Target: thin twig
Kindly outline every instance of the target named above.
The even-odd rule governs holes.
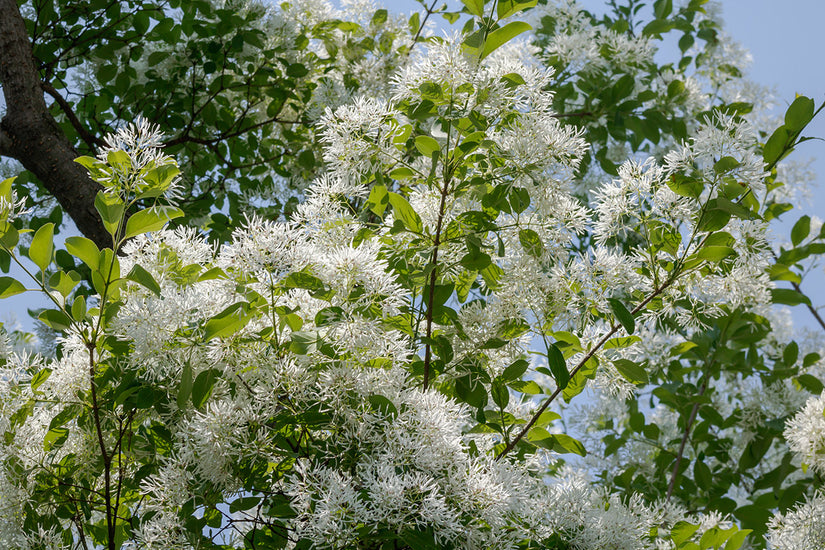
[[[563,391],[559,385],[554,392],[549,396],[538,410],[534,414],[530,420],[514,439],[509,443],[505,447],[496,458],[497,461],[505,456],[524,438],[535,423],[547,408],[558,396]],[[621,324],[616,324],[590,349],[569,374],[571,381],[583,367],[608,340],[621,328]],[[675,281],[675,277],[671,277],[667,282],[655,290],[631,311],[632,316],[636,314],[640,311],[651,301],[660,294]]]
[[[40,83],[42,90],[54,99],[66,116],[72,126],[84,142],[93,150],[97,148],[106,145],[104,141],[91,133],[85,128],[77,117],[68,101],[48,82],[42,81]]]
[[[410,52],[415,45],[416,45],[425,25],[427,21],[434,11],[435,7],[439,0],[434,0],[430,7],[428,8],[425,16],[423,20],[420,24],[415,36],[412,41]]]
[[[696,418],[700,403],[697,401],[693,406],[687,422],[674,465],[669,482],[666,496],[666,500],[669,501],[673,492],[681,463],[683,459],[685,447],[690,435],[692,426]],[[701,398],[707,389],[708,385],[709,376],[705,376],[703,383],[696,398]]]
[[[811,303],[805,303],[806,307],[816,320],[823,330],[825,330],[825,322]],[[792,282],[792,285],[795,290],[801,294],[803,294],[800,286],[797,282]]]

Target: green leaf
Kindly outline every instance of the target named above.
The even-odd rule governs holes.
[[[389,202],[387,190],[384,185],[374,185],[371,189],[368,199],[364,206],[367,209],[374,213],[376,216],[383,217],[386,208]]]
[[[205,341],[220,337],[225,337],[230,336],[240,330],[250,321],[252,317],[249,313],[249,303],[245,302],[238,302],[224,309],[224,310],[207,321],[204,327],[204,337]]]
[[[183,409],[191,396],[194,382],[193,375],[193,370],[191,365],[187,360],[182,371],[178,392],[176,400],[179,409]]]
[[[803,294],[793,289],[775,288],[771,290],[772,302],[776,304],[781,304],[793,306],[801,304],[811,305],[811,302],[809,298]]]
[[[792,341],[786,345],[782,355],[784,362],[786,366],[793,366],[796,362],[798,358],[799,354],[799,349],[798,344],[794,341]]]
[[[491,264],[491,258],[488,254],[475,250],[468,253],[461,258],[460,263],[465,268],[470,271],[481,271]]]
[[[121,199],[115,194],[99,191],[95,198],[95,207],[100,216],[104,226],[110,235],[114,236],[122,219],[124,211],[124,205]]]
[[[785,113],[785,127],[791,132],[800,132],[813,118],[815,110],[815,105],[813,100],[804,96],[799,96],[794,100]]]
[[[622,376],[630,382],[634,384],[647,384],[649,381],[648,375],[643,367],[637,363],[627,359],[620,358],[613,361],[613,365]]]
[[[119,68],[115,65],[101,65],[96,72],[96,77],[100,83],[108,83],[116,77]]]
[[[440,150],[440,144],[433,138],[426,135],[420,135],[415,138],[415,145],[419,152],[428,158],[432,158],[433,153]]]
[[[402,196],[394,192],[389,192],[389,201],[394,213],[395,218],[401,220],[404,225],[412,232],[420,234],[423,230],[421,219],[406,199]]]
[[[294,353],[301,355],[306,355],[316,351],[321,340],[317,332],[311,331],[294,331],[290,336],[291,340],[290,345],[290,350]]]
[[[586,456],[586,451],[581,442],[565,434],[551,434],[541,427],[533,427],[527,435],[527,440],[534,445],[550,450],[561,453],[574,453],[582,456]]]
[[[734,169],[740,166],[742,164],[737,160],[730,156],[726,156],[717,161],[714,165],[714,170],[716,174],[723,174],[729,172]]]
[[[397,408],[393,402],[385,396],[378,394],[369,396],[368,400],[372,409],[378,411],[384,416],[395,417],[398,413]]]
[[[238,498],[231,502],[229,506],[229,512],[232,514],[242,511],[251,509],[259,505],[261,501],[261,497],[257,496],[250,496],[248,497],[244,497]]]
[[[724,550],[737,550],[742,547],[747,537],[752,531],[751,529],[742,529],[731,536],[724,548]]]
[[[515,361],[504,370],[500,376],[504,381],[514,381],[520,379],[530,365],[525,359],[519,359]]]
[[[68,438],[70,429],[62,427],[55,427],[48,431],[44,439],[44,451],[48,453],[55,448],[60,447]]]
[[[160,205],[139,211],[129,217],[127,221],[124,238],[130,238],[147,232],[156,231],[162,228],[171,220],[183,216],[183,211],[178,208],[164,205]]]
[[[673,80],[668,84],[667,89],[667,96],[670,98],[674,98],[683,93],[685,89],[685,85],[683,81],[679,80]]]
[[[802,388],[817,396],[821,394],[825,386],[819,379],[814,376],[810,374],[802,374],[796,378],[796,380]]]
[[[72,304],[71,309],[71,315],[74,320],[78,322],[83,321],[87,312],[85,296],[81,295],[76,298]]]
[[[507,384],[513,389],[519,392],[531,395],[536,395],[543,394],[544,390],[534,381],[525,381],[517,380]]]
[[[700,196],[704,187],[704,182],[700,180],[683,176],[679,174],[674,174],[667,182],[668,187],[678,195],[696,199]]]
[[[494,402],[500,409],[506,408],[509,402],[510,396],[509,389],[501,378],[497,378],[492,381],[490,392]]]
[[[94,242],[87,238],[76,236],[72,236],[65,239],[65,245],[66,249],[70,254],[79,259],[91,269],[96,271],[99,267],[100,261],[100,251]]]
[[[126,278],[143,286],[153,292],[156,296],[160,296],[161,292],[161,288],[152,275],[139,264],[135,264],[126,277]]]
[[[122,174],[127,174],[131,172],[132,165],[130,157],[128,153],[122,150],[112,150],[107,153],[107,163],[111,166],[118,172]]]
[[[731,213],[722,209],[716,208],[705,210],[700,220],[697,229],[699,231],[711,232],[721,229],[727,225],[731,218]]]
[[[763,157],[766,164],[772,165],[780,160],[790,139],[789,130],[783,125],[776,129],[763,147]]]
[[[519,12],[537,6],[537,0],[529,0],[525,1],[513,0],[499,0],[497,7],[497,15],[499,20],[501,20],[511,16]]]
[[[206,402],[211,395],[216,378],[214,369],[209,369],[202,372],[196,377],[192,387],[191,399],[194,407],[197,408],[201,408]]]
[[[684,521],[678,521],[671,530],[671,538],[677,547],[690,539],[699,528],[699,526],[688,523]]]
[[[586,456],[587,452],[581,442],[565,434],[554,434],[553,437],[556,441],[557,445],[557,450],[560,446],[566,452],[577,454],[581,456]]]
[[[509,73],[504,75],[499,79],[509,88],[516,88],[517,86],[524,85],[526,82],[522,76],[518,73]],[[503,5],[500,1],[499,6]]]
[[[73,320],[60,310],[49,309],[41,312],[38,319],[54,330],[59,331],[64,331],[70,329]]]
[[[556,345],[551,343],[548,347],[547,352],[548,365],[555,381],[559,388],[563,390],[568,386],[570,379],[570,375],[566,365],[566,362],[562,353]]]
[[[712,487],[713,478],[712,477],[712,473],[709,467],[701,460],[698,458],[694,464],[694,480],[700,488],[708,488]]]
[[[734,249],[728,246],[710,246],[704,245],[696,254],[696,256],[701,259],[707,260],[713,262],[718,262],[732,255],[737,255]]]
[[[30,386],[33,391],[37,389],[41,385],[49,378],[52,373],[52,369],[48,368],[42,368],[33,375],[30,382]]]
[[[734,510],[733,515],[742,522],[742,525],[747,525],[752,526],[756,529],[760,529],[764,530],[769,521],[771,516],[771,512],[763,506],[755,505],[745,505]]]
[[[585,364],[571,379],[571,381],[563,391],[562,395],[566,403],[570,403],[571,399],[582,392],[586,386],[587,380],[595,377],[598,364],[594,357],[590,359]]]
[[[804,215],[795,223],[791,231],[791,240],[794,246],[798,246],[810,233],[810,216]]]
[[[0,299],[12,296],[25,292],[26,290],[24,285],[12,277],[4,276],[0,278]]]
[[[48,286],[53,289],[56,290],[65,298],[69,296],[74,288],[78,285],[81,279],[80,275],[75,271],[70,271],[67,273],[61,270],[58,270],[52,274],[48,282]]]
[[[56,415],[52,419],[49,425],[49,429],[57,428],[64,425],[78,416],[82,409],[82,406],[78,404],[71,404],[73,405],[68,405]]]
[[[281,286],[286,289],[299,288],[307,290],[313,293],[323,291],[325,288],[324,282],[317,277],[305,271],[298,271],[290,274],[281,281]]]
[[[152,198],[162,196],[170,187],[175,178],[180,174],[180,170],[177,165],[165,164],[150,169],[143,177],[144,181],[149,185],[141,188],[138,198]]]
[[[461,0],[464,5],[467,9],[469,13],[478,17],[484,17],[484,0]]]
[[[660,35],[669,31],[674,27],[674,24],[669,21],[665,19],[655,19],[648,23],[642,30],[642,34],[646,36]]]
[[[671,13],[673,8],[672,0],[656,0],[654,3],[654,14],[657,19],[664,19],[668,17]]]
[[[469,293],[478,276],[478,273],[474,271],[463,271],[456,280],[455,285],[456,295],[459,302],[464,303],[469,295]]]
[[[530,25],[521,21],[513,21],[502,27],[491,32],[484,43],[481,56],[482,59],[486,57],[491,53],[509,41],[516,36],[532,29]]]
[[[779,264],[774,264],[768,268],[768,273],[772,281],[781,280],[793,282],[800,284],[803,279],[798,274],[790,270],[787,265]]]
[[[54,223],[47,223],[40,227],[35,234],[32,240],[29,250],[29,257],[43,273],[51,262],[54,249],[53,241]]]
[[[635,321],[632,314],[630,312],[619,300],[613,299],[608,299],[608,302],[616,318],[625,329],[628,334],[632,335],[635,331]]]
[[[541,257],[544,251],[544,246],[537,232],[531,229],[521,229],[519,232],[519,241],[529,255],[539,258]]]

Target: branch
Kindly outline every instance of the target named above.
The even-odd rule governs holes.
[[[809,303],[805,304],[809,311],[817,321],[824,331],[825,329],[825,322],[819,314],[817,310]],[[792,282],[793,289],[802,294],[803,294],[800,286],[797,282]],[[0,140],[0,144],[2,143]]]
[[[193,143],[203,145],[209,145],[218,143],[244,134],[272,123],[287,124],[309,124],[308,120],[285,120],[275,116],[262,121],[232,132],[222,133],[215,137],[211,138],[201,138],[189,135],[185,133],[164,142],[162,147],[169,147],[185,143]]]
[[[430,292],[427,303],[426,322],[426,340],[423,380],[423,390],[428,390],[432,353],[431,347],[432,331],[434,298],[438,272],[438,258],[439,248],[441,244],[441,235],[446,206],[446,199],[448,192],[449,178],[445,176],[445,181],[442,189],[439,210],[431,260],[432,270],[430,276]]]
[[[408,52],[412,50],[417,43],[426,24],[428,20],[435,10],[435,7],[439,0],[434,0],[430,6],[426,9],[426,13],[424,18],[419,25],[418,29],[412,41],[411,47]]]
[[[75,114],[67,100],[61,96],[57,90],[47,82],[41,81],[40,85],[43,90],[53,98],[63,111],[72,125],[86,144],[92,149],[105,146],[105,142],[92,134],[83,126]]]
[[[509,443],[505,447],[495,459],[499,460],[508,454],[526,435],[541,415],[562,391],[560,385],[545,401],[539,409],[534,414],[530,420],[514,439]],[[589,350],[569,374],[571,380],[607,341],[622,327],[619,323],[611,327],[610,331],[600,338],[590,351]],[[651,301],[660,294],[675,281],[675,277],[671,277],[669,280],[656,289],[631,311],[632,316],[636,314],[640,311]]]
[[[679,470],[684,454],[684,450],[690,435],[691,429],[697,415],[699,406],[698,400],[693,406],[687,422],[677,455],[668,486],[666,497],[666,501],[669,501],[672,495]],[[697,397],[701,398],[707,389],[709,376],[706,376],[701,387]]]

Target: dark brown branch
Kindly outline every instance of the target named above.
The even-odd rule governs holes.
[[[432,357],[432,347],[431,343],[432,333],[434,297],[438,273],[438,262],[439,248],[441,244],[441,236],[446,208],[446,200],[449,192],[450,178],[449,166],[445,166],[444,184],[441,190],[441,194],[439,210],[433,244],[433,250],[431,260],[432,270],[430,274],[430,285],[425,322],[426,324],[426,337],[424,367],[423,378],[423,390],[428,390]]]
[[[439,0],[434,0],[430,6],[427,10],[424,19],[420,23],[419,27],[413,39],[411,44],[410,51],[412,51],[413,47],[417,44],[423,30],[429,18],[435,11],[435,7]]]
[[[673,492],[681,463],[683,459],[685,447],[690,435],[692,426],[697,416],[699,405],[698,400],[693,406],[687,422],[677,455],[668,486],[666,500],[669,500]],[[709,376],[706,376],[698,394],[697,398],[701,398],[707,389]]]
[[[806,307],[816,320],[823,330],[825,330],[825,322],[811,303],[805,303]],[[801,294],[803,294],[800,286],[797,282],[792,282],[792,285],[795,290]]]
[[[109,541],[109,550],[115,550],[115,529],[116,525],[114,517],[116,510],[113,511],[111,499],[111,462],[112,456],[108,453],[104,438],[103,433],[99,410],[99,404],[96,389],[96,383],[95,374],[96,366],[94,356],[95,347],[93,343],[89,343],[87,347],[89,355],[89,366],[90,388],[92,403],[92,409],[95,428],[104,468],[104,492],[103,492],[106,522]]]
[[[510,441],[495,459],[499,460],[508,454],[527,434],[532,427],[547,408],[558,396],[562,391],[562,387],[557,387],[555,391],[549,396],[538,410],[534,414],[530,420],[513,440]],[[578,363],[574,369],[570,371],[569,376],[571,380],[607,341],[622,327],[619,323],[611,327],[610,331],[600,338],[593,347]],[[630,312],[634,315],[641,311],[646,305],[672,284],[676,278],[672,277],[667,281],[656,289]]]
[[[289,124],[308,124],[309,122],[305,120],[283,120],[276,116],[232,132],[224,133],[212,138],[201,138],[184,134],[171,139],[163,143],[163,147],[169,147],[185,143],[193,143],[203,145],[215,144],[244,134],[272,123]]]
[[[73,127],[84,142],[92,149],[105,146],[105,142],[92,134],[83,126],[75,114],[67,100],[61,96],[57,90],[47,82],[41,80],[41,88],[54,99],[66,116]]]

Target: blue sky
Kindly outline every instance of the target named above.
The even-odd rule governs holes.
[[[825,100],[825,30],[822,25],[825,18],[825,0],[722,0],[723,16],[728,34],[750,51],[753,57],[753,63],[747,77],[758,83],[774,87],[781,110],[794,99],[796,93],[813,98],[818,106]],[[814,140],[804,143],[794,154],[796,158],[814,158],[813,167],[817,174],[818,186],[814,189],[812,203],[803,207],[804,212],[825,219],[825,141]],[[807,292],[815,305],[825,305],[825,274],[821,265],[803,284],[803,290]],[[816,323],[803,307],[796,307],[793,312],[796,325],[814,327]],[[825,116],[820,115],[808,128],[804,135],[825,137]],[[787,240],[791,225],[799,215],[793,215],[787,222],[774,230]]]

